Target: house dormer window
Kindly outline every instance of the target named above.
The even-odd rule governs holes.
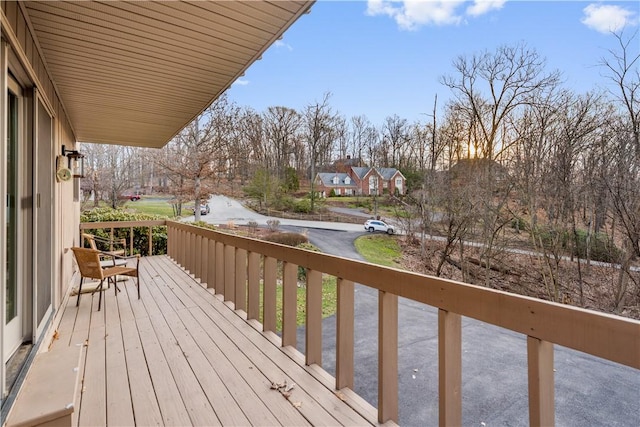
[[[345,179],[345,183],[346,185],[350,185],[350,181],[351,181],[350,177],[347,176]]]
[[[338,176],[334,176],[333,180],[333,184],[337,184],[335,185],[339,184],[339,178]]]

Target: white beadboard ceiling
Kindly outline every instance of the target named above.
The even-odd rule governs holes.
[[[230,86],[294,22],[309,9],[313,1],[277,1],[76,1],[28,1],[25,5],[48,69],[79,141],[150,147],[161,147]]]

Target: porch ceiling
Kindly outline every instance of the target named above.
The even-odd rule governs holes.
[[[79,141],[151,147],[161,147],[231,85],[302,14],[306,12],[313,1],[278,1],[252,2],[219,1],[171,2],[148,1],[106,2],[69,2],[27,1],[25,5],[46,63]]]

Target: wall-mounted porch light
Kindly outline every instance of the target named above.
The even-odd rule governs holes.
[[[62,155],[68,157],[68,167],[71,171],[74,178],[84,178],[84,158],[86,157],[77,150],[66,150],[65,145],[62,145]]]

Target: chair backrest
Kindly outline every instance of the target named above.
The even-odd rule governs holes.
[[[91,249],[96,250],[98,250],[97,249],[94,236],[92,234],[84,233],[83,232],[82,236],[89,244]]]
[[[126,239],[112,239],[114,240],[99,237],[88,233],[83,233],[82,236],[89,244],[92,249],[97,250],[101,250],[97,246],[96,241],[102,245],[108,247],[107,249],[103,248],[102,250],[121,255],[126,255]],[[114,245],[119,245],[120,249],[114,250]]]
[[[72,247],[78,266],[80,270],[80,274],[84,277],[96,279],[104,279],[103,270],[100,264],[100,251],[88,248]]]

